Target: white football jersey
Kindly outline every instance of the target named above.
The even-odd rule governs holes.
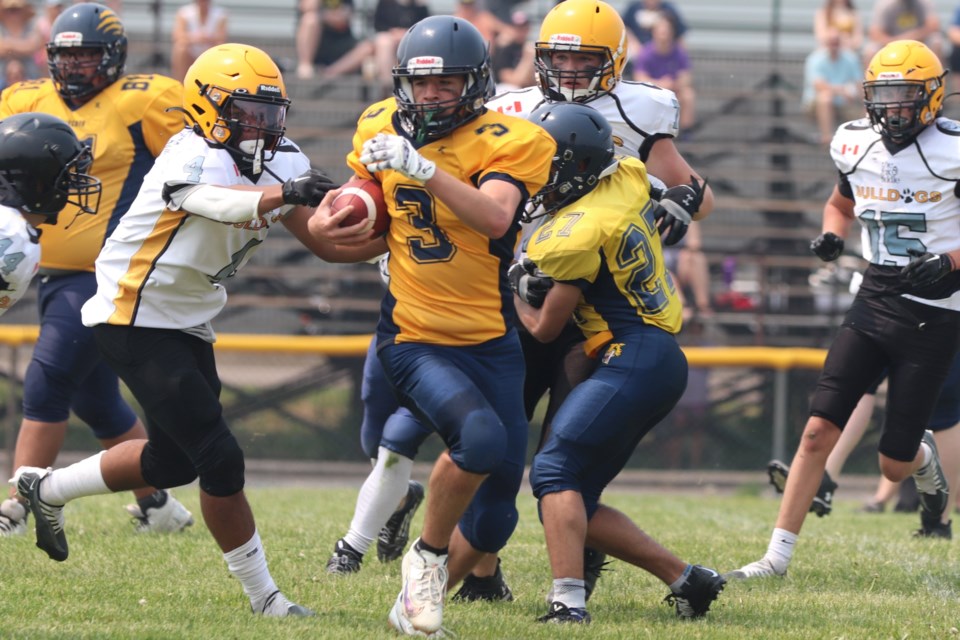
[[[243,223],[221,223],[200,216],[166,209],[161,190],[166,181],[183,181],[224,186],[255,185],[240,173],[227,150],[211,148],[204,139],[188,129],[171,138],[145,178],[139,194],[105,244],[96,261],[97,293],[81,308],[84,325],[110,324],[186,330],[211,341],[214,335],[208,324],[225,306],[227,295],[222,283],[241,268],[266,237],[271,225],[278,223],[292,207],[288,206],[273,210],[257,220]],[[309,169],[309,159],[292,143],[284,138],[273,160],[267,162],[256,186],[278,184]]]
[[[919,134],[914,143],[892,155],[884,145],[880,134],[874,131],[867,118],[840,125],[832,141],[830,152],[837,167],[849,182],[855,202],[855,214],[861,225],[862,252],[865,259],[877,265],[906,266],[910,261],[909,248],[939,254],[960,248],[960,203],[956,191],[960,175],[960,123],[946,118],[939,118]],[[960,310],[960,291],[947,299],[934,301],[905,296],[933,306]]]
[[[679,125],[679,104],[673,92],[647,83],[624,81],[620,80],[612,92],[584,104],[596,110],[604,116],[612,126],[616,153],[646,160],[653,142],[652,137],[658,134],[677,137]],[[507,114],[526,118],[532,111],[546,101],[538,85],[519,90],[507,92],[493,98],[486,104],[487,108]]]
[[[0,316],[10,308],[24,295],[32,279],[37,272],[41,254],[38,233],[16,209],[0,205]]]

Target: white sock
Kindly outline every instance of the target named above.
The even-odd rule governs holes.
[[[360,491],[350,528],[344,538],[349,545],[362,554],[368,550],[391,515],[396,509],[407,493],[409,480],[412,472],[413,460],[381,447],[378,450],[377,463],[365,481]]]
[[[791,560],[793,551],[799,535],[776,527],[773,531],[766,555],[764,556],[771,561],[771,563],[778,572],[785,572]]]
[[[55,470],[43,479],[39,493],[40,499],[50,505],[63,505],[74,499],[88,496],[112,493],[104,481],[100,465],[104,450],[96,454],[64,468]]]
[[[255,531],[252,538],[247,542],[239,547],[223,554],[229,570],[241,583],[246,594],[250,599],[254,611],[258,613],[262,610],[263,603],[269,596],[278,590],[276,585],[268,570],[266,558],[258,532]]]
[[[929,464],[931,460],[933,455],[931,447],[926,443],[922,442],[920,447],[920,451],[922,455],[922,460],[918,470],[922,470]]]
[[[570,608],[586,609],[586,596],[584,580],[571,578],[553,579],[553,601],[561,603]]]

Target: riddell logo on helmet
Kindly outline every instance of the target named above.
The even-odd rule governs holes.
[[[887,71],[881,72],[877,75],[877,80],[884,80],[903,79],[903,74],[898,71]]]
[[[443,68],[444,62],[442,57],[434,56],[421,56],[410,59],[407,64],[407,69],[412,70],[428,68]]]
[[[281,95],[282,93],[279,87],[275,85],[270,85],[260,84],[257,90],[257,94],[268,94]]]
[[[582,42],[581,36],[574,34],[552,34],[549,39],[549,43],[571,46],[580,46]]]
[[[54,46],[82,46],[83,40],[83,35],[79,32],[62,32],[55,35],[54,42]]]

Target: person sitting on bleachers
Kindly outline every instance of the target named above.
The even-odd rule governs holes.
[[[817,48],[807,56],[805,64],[803,103],[815,117],[818,127],[820,144],[829,144],[839,123],[863,116],[861,82],[863,73],[859,57],[854,51],[844,46],[840,33],[835,29],[831,29],[826,36],[826,46]]]
[[[864,60],[868,60],[882,47],[895,40],[915,40],[925,43],[939,58],[944,50],[937,8],[932,0],[876,0],[868,33],[870,42],[866,45],[863,54]]]
[[[497,87],[496,92],[500,93],[528,86],[534,81],[534,68],[535,48],[533,42],[529,41],[530,19],[525,12],[518,10],[511,15],[510,24],[505,26],[498,36],[491,58],[491,63]]]
[[[36,28],[34,19],[35,11],[27,0],[1,0],[0,5],[0,88],[25,80],[38,78],[41,74],[34,61],[34,54],[44,47],[44,42]]]
[[[652,39],[644,45],[633,61],[633,74],[634,80],[651,83],[675,92],[680,105],[680,128],[681,136],[693,124],[695,116],[695,94],[693,84],[690,59],[685,48],[675,35],[674,24],[667,14],[659,14],[651,29]]]
[[[301,79],[313,78],[315,74],[315,66],[327,67],[336,63],[360,44],[352,32],[353,0],[300,0],[300,15],[296,31],[297,77]],[[362,57],[359,63],[343,73],[358,69],[362,61]]]
[[[171,76],[182,82],[189,67],[200,54],[212,47],[227,42],[228,14],[224,8],[213,5],[212,0],[195,0],[179,8],[176,13],[172,33]]]

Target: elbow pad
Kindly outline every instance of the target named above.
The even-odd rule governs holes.
[[[232,223],[250,222],[259,218],[258,206],[262,196],[262,191],[250,190],[241,190],[218,186],[178,181],[165,182],[162,191],[162,197],[167,207],[172,210],[180,210],[219,222]]]

